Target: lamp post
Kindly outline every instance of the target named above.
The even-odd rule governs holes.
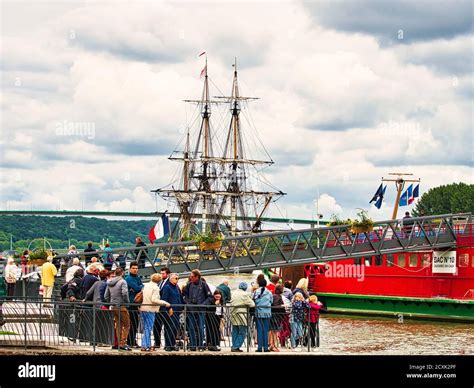
[[[319,187],[318,186],[317,191],[316,206],[316,223],[318,230],[320,226],[320,219],[324,218],[323,217],[323,216],[319,211],[319,199],[320,195],[319,191]],[[317,248],[319,248],[319,237],[318,235],[317,242]]]

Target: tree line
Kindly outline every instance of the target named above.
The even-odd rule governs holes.
[[[137,221],[119,220],[110,220],[91,217],[67,217],[0,215],[0,251],[10,249],[10,236],[12,236],[14,249],[19,250],[26,249],[32,240],[46,238],[54,249],[66,249],[69,243],[76,245],[77,249],[84,248],[88,242],[93,242],[96,247],[104,240],[108,240],[112,247],[116,247],[135,244],[135,236],[141,236],[146,242],[149,230],[154,224],[156,220],[141,220]],[[41,240],[34,245],[42,245]]]
[[[422,195],[420,199],[416,204],[412,212],[413,216],[430,215],[435,215],[457,213],[474,213],[474,184],[458,183],[451,183],[453,184],[444,185],[432,188]]]

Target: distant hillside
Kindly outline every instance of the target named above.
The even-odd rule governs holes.
[[[136,221],[116,220],[112,221],[98,218],[76,217],[19,216],[0,215],[0,251],[10,249],[10,235],[13,235],[13,247],[18,250],[26,248],[31,240],[45,237],[55,249],[65,249],[68,245],[68,240],[81,250],[91,241],[97,246],[103,239],[108,240],[112,246],[134,245],[136,236],[141,236],[146,243],[148,243],[148,232],[156,221],[152,219]]]

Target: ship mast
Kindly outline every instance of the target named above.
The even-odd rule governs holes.
[[[189,127],[187,127],[186,140],[185,149],[183,154],[184,158],[183,162],[183,175],[182,173],[183,181],[183,189],[186,194],[189,191],[190,181],[190,173],[189,169],[190,161],[189,163],[190,155],[190,140]],[[190,226],[191,220],[188,208],[189,208],[189,196],[185,194],[186,201],[178,201],[178,206],[179,204],[182,220],[182,231],[183,235],[188,235]]]
[[[208,193],[211,189],[208,177],[208,163],[207,159],[209,156],[209,152],[210,130],[209,121],[211,113],[210,107],[209,94],[208,67],[207,69],[207,53],[204,67],[205,75],[203,94],[202,98],[203,104],[203,108],[201,112],[202,118],[202,124],[204,132],[204,137],[202,154],[204,159],[202,166],[202,175],[201,179],[202,185],[202,189]],[[210,209],[209,208],[210,202],[208,197],[204,196],[202,198],[203,205],[202,208],[202,231],[205,232],[207,225],[207,214]]]
[[[233,131],[233,156],[234,160],[232,164],[231,183],[229,188],[231,192],[238,193],[239,190],[237,178],[237,164],[238,154],[237,150],[239,126],[239,117],[240,109],[238,99],[239,95],[239,91],[237,79],[237,61],[235,57],[234,68],[234,74],[231,98],[231,108],[232,114],[231,123],[231,127]],[[231,235],[236,235],[237,223],[237,211],[236,207],[237,201],[237,197],[233,196],[231,198],[231,229],[230,231]]]
[[[189,233],[193,218],[202,218],[202,231],[218,232],[223,226],[232,235],[260,231],[261,219],[271,203],[286,193],[279,191],[266,191],[253,189],[249,180],[252,176],[250,169],[261,175],[256,166],[273,164],[273,160],[260,160],[256,158],[247,158],[244,148],[240,116],[243,103],[256,98],[242,97],[239,89],[236,58],[233,65],[233,83],[230,97],[221,96],[210,98],[207,55],[206,56],[205,66],[201,74],[204,78],[201,100],[185,100],[185,102],[197,104],[199,108],[195,113],[200,115],[200,124],[193,142],[188,125],[187,129],[184,150],[172,152],[169,159],[183,162],[180,185],[171,189],[158,189],[152,191],[166,199],[175,199],[179,207],[182,224],[181,237]],[[211,104],[226,104],[230,109],[230,122],[227,130],[211,127]],[[253,205],[256,219],[252,224],[248,218],[250,213],[246,208]],[[216,152],[215,147],[223,143],[222,148]],[[270,185],[263,179],[259,179],[261,184]],[[183,156],[175,156],[176,152]]]

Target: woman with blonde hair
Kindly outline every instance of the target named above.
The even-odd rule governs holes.
[[[308,290],[308,278],[301,278],[298,282],[294,290],[293,291],[293,295],[294,295],[299,292],[300,293],[301,293],[304,298],[304,299],[308,299],[309,295]]]
[[[143,334],[141,346],[141,351],[152,351],[151,342],[151,334],[153,327],[155,318],[155,314],[159,312],[161,306],[170,307],[170,304],[160,298],[160,291],[158,284],[161,280],[161,274],[156,273],[151,276],[150,282],[146,283],[143,288],[143,301],[140,307],[140,313],[143,325]]]

